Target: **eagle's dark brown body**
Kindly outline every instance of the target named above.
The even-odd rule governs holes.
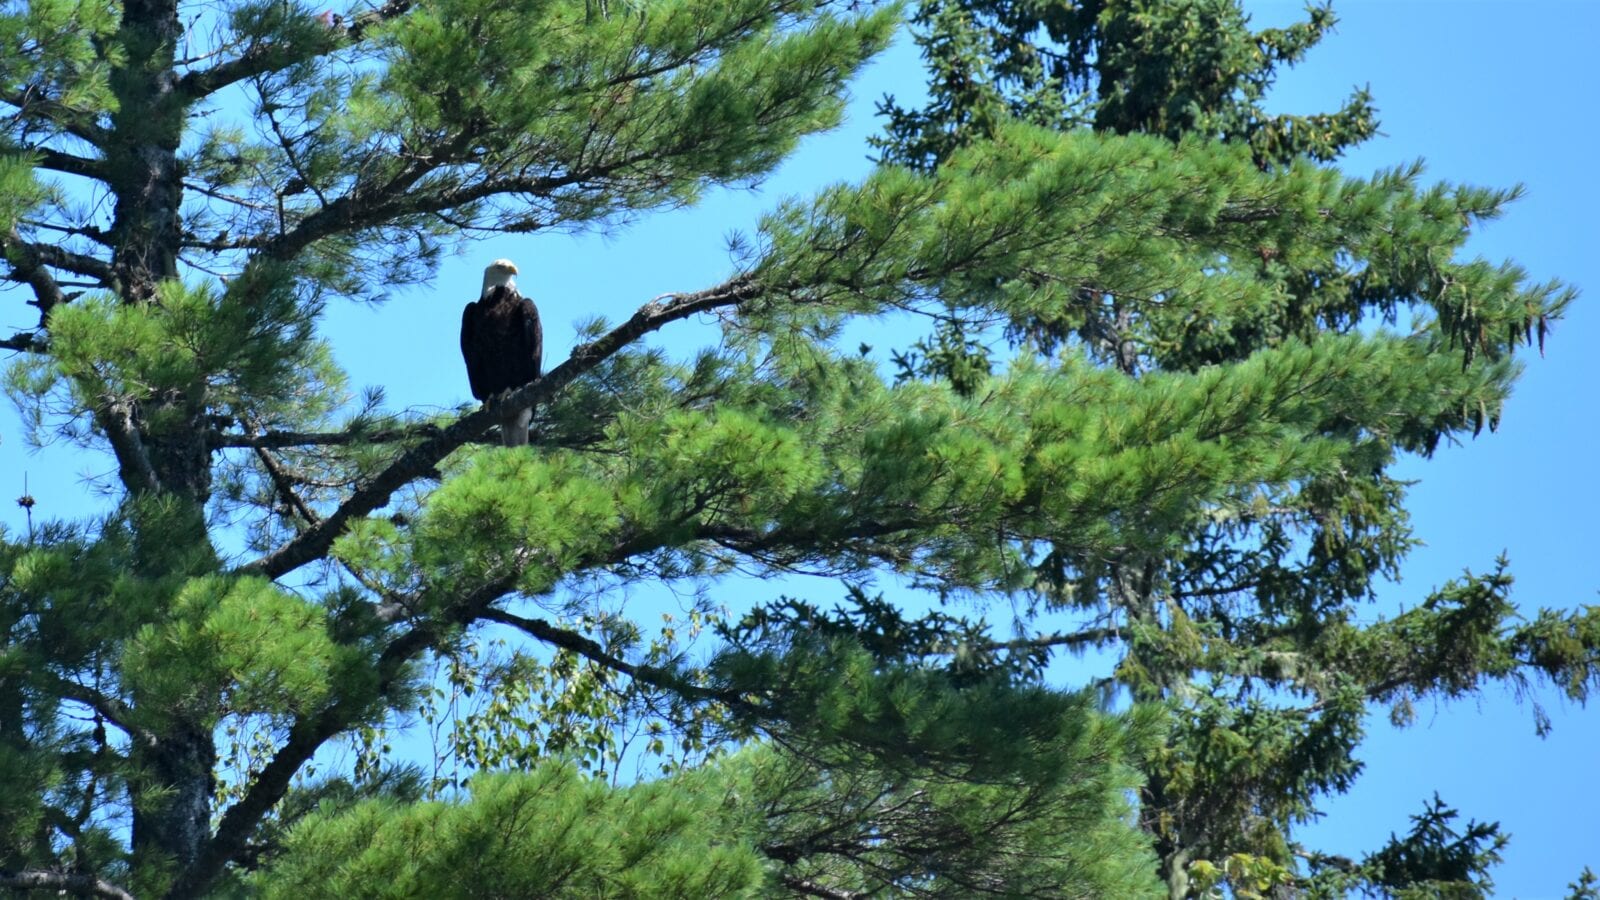
[[[463,314],[460,343],[466,365],[472,396],[486,403],[508,389],[520,387],[537,379],[541,373],[542,330],[536,306],[510,285],[499,285],[490,289],[478,300],[467,305]],[[507,410],[502,422],[503,440],[510,447],[526,443],[527,411]],[[517,411],[523,414],[520,419],[513,417]],[[514,434],[520,423],[521,435]]]

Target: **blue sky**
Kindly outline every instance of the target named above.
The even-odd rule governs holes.
[[[1435,179],[1499,186],[1524,183],[1529,194],[1473,238],[1468,250],[1494,260],[1514,258],[1539,280],[1555,277],[1588,290],[1553,334],[1544,359],[1530,358],[1498,432],[1404,465],[1401,474],[1418,480],[1409,500],[1417,536],[1427,543],[1409,558],[1404,582],[1383,592],[1385,604],[1409,604],[1465,567],[1482,570],[1504,550],[1518,579],[1514,597],[1526,609],[1594,604],[1600,583],[1600,476],[1595,463],[1600,434],[1594,393],[1600,388],[1600,294],[1600,184],[1591,160],[1600,129],[1591,115],[1600,86],[1593,47],[1600,30],[1600,4],[1581,2],[1439,2],[1338,3],[1340,30],[1279,85],[1277,102],[1307,112],[1352,84],[1369,84],[1379,106],[1384,136],[1365,144],[1340,164],[1353,175],[1421,156]],[[1376,716],[1362,754],[1368,769],[1353,791],[1324,805],[1329,817],[1306,833],[1329,850],[1355,851],[1405,824],[1433,789],[1466,816],[1499,821],[1513,839],[1496,874],[1498,896],[1558,898],[1586,864],[1600,870],[1600,777],[1600,709],[1583,710],[1540,688],[1529,698],[1545,705],[1556,727],[1547,739],[1534,736],[1530,706],[1507,689],[1493,687],[1478,698],[1420,706],[1417,725],[1398,731]],[[1287,14],[1289,3],[1255,4],[1262,25]]]
[[[1281,82],[1272,102],[1285,112],[1330,109],[1355,85],[1369,85],[1380,110],[1383,134],[1349,156],[1340,166],[1358,176],[1422,156],[1433,178],[1497,186],[1524,183],[1530,194],[1474,238],[1469,251],[1492,259],[1515,258],[1538,280],[1553,277],[1600,292],[1600,177],[1590,162],[1600,138],[1594,115],[1600,84],[1593,47],[1600,32],[1600,2],[1339,2],[1340,30]],[[523,291],[539,301],[546,324],[546,361],[559,362],[573,343],[571,323],[598,314],[617,320],[660,293],[711,286],[727,274],[726,234],[747,229],[782,196],[808,194],[825,182],[858,178],[869,169],[865,137],[877,130],[872,103],[886,91],[914,100],[922,82],[913,51],[902,43],[861,78],[846,126],[810,142],[757,192],[714,191],[696,209],[657,214],[606,235],[520,237],[485,241],[448,261],[434,285],[398,293],[381,307],[343,306],[330,310],[326,332],[356,386],[383,385],[393,408],[448,409],[471,400],[455,344],[461,306],[475,295],[482,266],[501,255],[519,261]],[[1482,571],[1504,550],[1518,579],[1515,597],[1528,609],[1594,604],[1600,583],[1600,475],[1593,460],[1600,442],[1595,395],[1600,389],[1600,300],[1581,299],[1551,335],[1545,359],[1531,358],[1498,432],[1404,465],[1402,474],[1418,480],[1410,499],[1416,535],[1427,543],[1410,557],[1403,583],[1387,588],[1371,617],[1416,603],[1429,589],[1469,567]],[[1359,855],[1400,830],[1434,790],[1466,816],[1499,821],[1514,839],[1495,875],[1500,897],[1559,897],[1586,864],[1600,868],[1600,710],[1582,710],[1541,687],[1520,703],[1511,690],[1496,687],[1465,701],[1419,704],[1417,725],[1396,731],[1377,712],[1361,754],[1368,768],[1352,792],[1324,804],[1328,817],[1303,834],[1320,849]],[[73,516],[99,507],[84,476],[110,474],[110,457],[26,448],[14,409],[0,409],[0,492],[7,501],[21,494],[25,470],[41,516]],[[672,350],[687,350],[712,336],[705,324],[682,323],[658,339]],[[1285,23],[1299,13],[1297,2],[1248,3],[1259,25]],[[9,294],[0,325],[31,325],[31,309]],[[1529,699],[1544,704],[1556,727],[1547,739],[1535,737]],[[783,588],[747,583],[728,592],[767,600]],[[13,530],[23,527],[20,510],[6,501],[0,520]],[[885,332],[875,342],[882,348],[907,342]]]

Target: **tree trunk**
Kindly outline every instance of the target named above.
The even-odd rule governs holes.
[[[1186,869],[1192,858],[1193,849],[1185,839],[1185,828],[1181,819],[1183,812],[1168,794],[1165,780],[1157,772],[1150,772],[1140,792],[1141,824],[1145,831],[1153,836],[1153,847],[1158,857],[1158,875],[1167,886],[1169,900],[1185,900],[1190,894],[1190,880]]]
[[[125,304],[154,302],[160,283],[177,277],[181,230],[182,182],[178,159],[186,112],[174,61],[183,33],[176,0],[124,0],[119,35],[126,61],[111,73],[111,87],[118,101],[105,147],[109,186],[115,198],[111,230],[113,287]],[[133,789],[132,842],[136,860],[172,865],[175,876],[197,859],[208,838],[217,751],[209,728],[177,713],[158,732],[153,743],[132,749],[137,774]],[[201,526],[180,532],[193,541],[209,543],[202,517],[210,486],[210,450],[206,443],[204,399],[198,386],[188,392],[118,404],[101,412],[122,466],[123,477],[131,495],[168,495]],[[170,571],[174,556],[158,554],[140,574],[149,577],[190,573]]]
[[[210,730],[180,724],[159,739],[155,746],[136,749],[132,758],[140,777],[134,786],[132,825],[134,858],[141,868],[153,864],[158,870],[170,865],[179,874],[195,862],[210,833],[211,801],[215,787],[214,768],[217,754]]]
[[[1158,874],[1167,887],[1169,900],[1185,900],[1191,895],[1191,882],[1187,871],[1195,850],[1195,836],[1183,798],[1170,795],[1167,782],[1160,772],[1150,770],[1140,794],[1143,828],[1154,837],[1153,846],[1158,858]],[[1160,570],[1159,563],[1127,562],[1112,567],[1111,575],[1113,596],[1128,617],[1130,625],[1161,633],[1170,631],[1168,623],[1162,621],[1162,602],[1158,597],[1156,587]],[[1190,674],[1186,668],[1160,652],[1148,653],[1135,642],[1128,650],[1129,656],[1136,659],[1149,681],[1139,699],[1146,702],[1159,702],[1182,696],[1190,690]]]
[[[186,102],[178,91],[174,55],[183,33],[175,0],[129,0],[124,5],[121,36],[127,49],[127,64],[113,75],[112,86],[119,100],[107,153],[114,204],[112,269],[120,297],[127,303],[150,303],[162,281],[177,278],[181,230],[182,180],[177,157],[186,118]],[[143,400],[131,411],[132,427],[138,431],[156,490],[175,494],[204,505],[210,489],[210,450],[205,441],[206,420],[202,385],[195,385],[186,392]]]
[[[1163,853],[1159,859],[1159,873],[1167,887],[1170,900],[1186,900],[1190,895],[1190,882],[1187,870],[1189,859],[1189,851],[1185,848],[1177,848],[1168,853]]]
[[[182,36],[176,0],[125,0],[120,35],[127,53],[126,64],[114,71],[111,84],[119,105],[112,117],[111,140],[105,149],[115,201],[112,266],[120,296],[127,302],[146,302],[154,296],[157,282],[177,276],[182,186],[176,154],[183,134],[185,106],[176,89],[175,50]]]

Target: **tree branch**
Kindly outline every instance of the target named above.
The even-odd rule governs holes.
[[[266,448],[254,447],[254,452],[269,476],[275,489],[284,500],[291,505],[297,514],[309,525],[314,525],[320,520],[317,515],[295,491],[293,481],[274,456]]]
[[[855,900],[863,895],[854,892],[833,889],[815,882],[785,874],[780,876],[785,885],[801,894],[821,898],[825,900]]]
[[[542,642],[570,651],[612,670],[624,674],[637,681],[677,693],[691,699],[719,702],[734,706],[741,705],[740,699],[687,683],[674,672],[653,666],[632,664],[607,652],[599,643],[579,633],[557,627],[542,619],[530,619],[501,610],[490,608],[485,610],[477,617],[483,621],[489,621],[514,627]]]
[[[436,465],[457,448],[484,435],[496,418],[482,407],[438,431],[404,453],[357,490],[326,518],[265,556],[238,568],[239,574],[257,574],[276,579],[308,563],[323,557],[350,521],[385,506],[394,493],[409,482],[434,472]],[[743,303],[764,293],[766,289],[747,276],[739,276],[714,288],[690,294],[674,295],[641,307],[631,318],[595,341],[575,349],[570,358],[537,380],[513,392],[505,402],[529,408],[549,400],[567,385],[633,341],[668,324],[703,311]]]
[[[113,900],[134,900],[134,895],[112,883],[93,875],[33,870],[23,870],[14,872],[0,871],[0,887],[7,888],[17,891],[54,891],[79,895],[109,898]]]
[[[265,431],[260,434],[218,433],[211,438],[213,448],[237,448],[276,449],[311,446],[336,446],[363,443],[389,443],[440,435],[443,429],[436,424],[426,422],[400,427],[367,432],[356,429],[334,432]]]
[[[511,626],[546,644],[567,650],[641,682],[697,701],[714,702],[759,715],[761,711],[748,700],[689,683],[672,670],[627,662],[585,635],[491,607],[494,602],[514,588],[517,573],[507,573],[485,584],[450,606],[446,616],[421,623],[390,641],[377,659],[378,696],[386,696],[403,673],[405,664],[452,629],[481,620]],[[169,900],[201,896],[223,867],[239,853],[262,816],[281,799],[296,772],[326,742],[372,711],[372,697],[351,697],[293,724],[286,742],[258,774],[245,796],[225,812],[215,833],[196,862],[169,894]],[[276,578],[324,554],[348,520],[382,506],[397,488],[491,426],[493,418],[481,409],[458,420],[404,454],[327,517],[269,555],[237,570]],[[642,335],[697,312],[738,304],[763,295],[768,289],[744,275],[705,291],[664,297],[640,308],[630,319],[592,343],[578,348],[568,360],[542,378],[512,393],[507,402],[533,404],[552,398],[560,389]],[[377,609],[382,622],[399,622],[413,609],[428,606],[424,597],[412,604],[389,603]],[[1068,644],[1097,640],[1103,635],[1094,630],[1072,635],[1013,641]],[[605,559],[643,552],[648,545],[624,542],[616,546]],[[874,534],[904,529],[905,525],[866,523],[863,530]]]
[[[34,120],[47,122],[61,129],[65,133],[98,147],[104,148],[110,141],[110,132],[95,122],[96,113],[75,109],[50,98],[37,85],[29,84],[19,90],[8,86],[0,89],[0,102],[16,107],[18,116]]]
[[[355,188],[300,220],[293,228],[270,237],[259,237],[245,241],[243,245],[275,260],[290,260],[311,244],[328,236],[377,226],[407,216],[441,213],[454,208],[501,194],[548,196],[562,188],[608,177],[619,171],[653,158],[651,153],[639,153],[556,175],[488,177],[476,183],[436,192],[409,190],[418,182],[446,164],[464,162],[456,156],[479,135],[465,130],[455,136],[456,147],[443,146],[427,160],[427,166],[414,166],[384,183]]]
[[[1411,683],[1416,674],[1408,671],[1402,674],[1385,679],[1361,687],[1365,698],[1369,702],[1386,702],[1392,699],[1401,688],[1410,688],[1412,696],[1419,700],[1426,696],[1426,692],[1418,685]],[[1319,712],[1328,707],[1338,700],[1338,696],[1322,696],[1311,704],[1296,708],[1292,711],[1304,715],[1309,715]]]
[[[88,178],[104,182],[109,178],[104,161],[46,148],[34,147],[25,149],[21,152],[37,157],[36,165],[40,168],[61,173]]]
[[[104,720],[139,742],[148,746],[155,746],[156,736],[147,730],[131,723],[135,712],[117,698],[53,673],[47,673],[43,676],[49,680],[53,689],[62,697],[88,706],[101,716]]]
[[[413,6],[410,0],[391,0],[380,7],[360,13],[347,27],[330,22],[328,40],[314,45],[301,45],[267,42],[254,43],[239,56],[206,69],[190,71],[178,80],[176,90],[190,102],[203,99],[230,85],[311,59],[363,40],[371,28],[403,15]]]
[[[46,353],[49,345],[39,338],[39,332],[33,331],[31,332],[19,332],[8,338],[0,339],[0,349],[34,353]]]
[[[124,401],[116,401],[97,412],[96,416],[106,434],[118,463],[121,480],[131,493],[154,491],[159,487],[159,480],[144,447],[142,438],[133,417],[132,407]]]
[[[325,44],[298,47],[286,42],[253,42],[241,55],[207,68],[187,72],[177,81],[176,90],[190,102],[201,100],[233,84],[322,55],[336,48],[338,43],[332,40]]]
[[[1099,644],[1122,636],[1124,632],[1117,627],[1099,627],[1068,633],[1057,633],[1033,637],[992,642],[985,645],[985,649],[1008,649],[1013,650],[1065,646],[1070,647],[1088,644]]]
[[[368,30],[398,17],[408,11],[413,4],[409,0],[390,0],[378,8],[358,14],[346,29],[346,35],[350,41],[356,42],[364,39]]]
[[[22,219],[22,223],[35,228],[41,228],[69,236],[80,236],[88,238],[96,243],[109,248],[113,243],[105,230],[92,226],[69,226],[36,219]]]
[[[14,227],[4,237],[0,237],[0,252],[10,261],[17,278],[33,287],[41,310],[47,312],[49,307],[65,301],[59,286],[42,266],[48,266],[91,278],[101,285],[109,287],[114,277],[111,265],[94,257],[69,251],[54,245],[26,241]]]
[[[437,193],[407,190],[434,169],[430,168],[417,167],[402,177],[364,189],[356,189],[337,198],[298,222],[293,228],[279,234],[250,241],[246,244],[271,259],[282,260],[292,259],[312,243],[335,234],[374,227],[404,216],[437,213],[498,194],[519,193],[541,195],[605,173],[587,170],[558,177],[488,179],[475,185]]]
[[[330,236],[379,226],[407,216],[434,215],[497,195],[520,194],[546,198],[562,188],[605,179],[640,163],[682,152],[681,148],[664,154],[641,152],[552,175],[486,177],[480,181],[447,190],[411,190],[420,180],[449,165],[476,162],[474,157],[460,155],[481,135],[467,128],[415,164],[383,183],[358,186],[320,207],[286,230],[275,234],[216,244],[224,249],[250,249],[277,261],[292,259],[313,243]],[[533,230],[531,226],[509,230],[524,232]]]
[[[92,256],[71,252],[56,246],[45,244],[31,244],[30,249],[37,257],[39,261],[47,265],[93,279],[103,286],[110,286],[114,280],[115,274],[110,264]]]
[[[0,250],[11,264],[11,279],[27,285],[32,289],[35,299],[30,303],[40,308],[42,325],[51,308],[66,302],[66,297],[55,277],[41,264],[33,245],[23,240],[13,227],[7,236],[0,240]]]
[[[295,491],[295,477],[288,472],[276,457],[265,448],[255,446],[254,452],[267,472],[277,493],[289,504],[305,523],[314,526],[321,518]],[[344,568],[356,581],[377,595],[383,597],[389,602],[385,605],[396,605],[397,601],[389,591],[350,565],[341,561]],[[385,621],[397,621],[396,617]]]
[[[1261,587],[1259,579],[1252,579],[1229,585],[1219,585],[1195,588],[1190,590],[1175,590],[1170,593],[1174,599],[1181,600],[1227,596]],[[1289,509],[1287,512],[1296,512]]]
[[[255,777],[248,791],[224,813],[213,836],[167,894],[168,900],[183,900],[204,895],[224,866],[241,851],[263,816],[282,799],[298,770],[327,741],[371,713],[374,696],[359,694],[345,695],[331,707],[297,720],[290,729],[287,740]],[[436,621],[425,622],[394,638],[378,656],[376,697],[384,697],[404,678],[407,663],[450,631],[477,618],[493,601],[511,589],[515,579],[507,576],[484,585],[455,603],[448,614]]]

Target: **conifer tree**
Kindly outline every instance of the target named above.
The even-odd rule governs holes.
[[[1165,547],[1128,547],[1098,558],[1055,545],[1033,566],[1041,606],[1093,614],[1089,627],[1064,627],[1061,641],[1101,646],[1120,660],[1109,681],[1145,701],[1166,703],[1176,713],[1164,747],[1144,761],[1140,816],[1156,847],[1171,897],[1182,897],[1225,883],[1237,894],[1294,886],[1313,895],[1421,891],[1476,896],[1493,885],[1487,872],[1505,841],[1495,826],[1470,821],[1460,834],[1448,823],[1458,815],[1435,799],[1405,839],[1395,837],[1361,862],[1326,857],[1296,842],[1293,827],[1309,818],[1320,797],[1346,790],[1361,770],[1355,755],[1369,708],[1388,706],[1391,721],[1408,725],[1417,700],[1467,695],[1494,681],[1522,686],[1539,677],[1580,702],[1597,683],[1600,610],[1518,612],[1505,560],[1477,561],[1480,571],[1429,591],[1400,616],[1362,626],[1357,613],[1382,579],[1396,577],[1411,546],[1403,483],[1389,473],[1400,453],[1430,455],[1441,442],[1494,427],[1517,370],[1509,361],[1516,345],[1539,345],[1567,297],[1551,286],[1503,306],[1482,288],[1524,277],[1514,265],[1452,264],[1473,223],[1495,216],[1518,192],[1424,186],[1420,163],[1378,174],[1366,184],[1382,194],[1341,212],[1329,207],[1325,245],[1300,235],[1246,241],[1192,268],[1189,282],[1172,277],[1116,289],[1097,277],[1062,285],[1055,304],[1002,314],[1011,350],[1052,364],[1082,366],[1084,357],[1138,382],[1232,367],[1294,345],[1355,338],[1363,326],[1382,325],[1380,343],[1401,337],[1433,365],[1453,361],[1435,384],[1457,399],[1455,412],[1392,409],[1379,421],[1337,414],[1313,430],[1352,453],[1334,469],[1248,490],[1174,528]],[[930,79],[927,105],[910,110],[887,98],[888,133],[877,142],[885,160],[935,171],[1019,119],[1066,133],[1152,134],[1184,146],[1199,138],[1238,147],[1262,170],[1288,174],[1330,161],[1376,132],[1373,99],[1359,90],[1334,112],[1309,116],[1269,114],[1261,103],[1281,67],[1298,63],[1336,24],[1330,5],[1313,5],[1296,26],[1255,31],[1237,0],[1095,0],[1058,4],[979,0],[924,0],[913,16]],[[990,305],[951,292],[939,331],[897,357],[903,377],[942,380],[961,393],[985,393],[991,345],[972,336],[993,314]],[[1341,375],[1342,391],[1366,392],[1363,378]]]
[[[537,410],[529,448],[495,448],[484,409],[420,419],[352,399],[320,328],[325,307],[429,282],[442,253],[475,234],[607,227],[766,175],[803,136],[836,123],[849,77],[892,36],[896,10],[790,0],[398,0],[331,11],[285,0],[45,2],[7,6],[1,18],[0,243],[8,301],[37,307],[37,325],[0,339],[17,356],[7,386],[35,429],[105,454],[115,467],[116,507],[96,521],[49,522],[0,546],[0,887],[110,897],[301,893],[326,886],[355,894],[758,895],[1150,893],[1158,864],[1125,808],[1136,759],[1148,778],[1139,808],[1172,891],[1205,866],[1275,885],[1288,876],[1288,821],[1353,775],[1346,755],[1366,700],[1470,690],[1481,678],[1543,672],[1582,697],[1593,683],[1594,621],[1550,615],[1510,632],[1504,573],[1446,587],[1407,617],[1359,630],[1342,613],[1407,545],[1389,460],[1496,421],[1520,347],[1539,342],[1570,294],[1506,266],[1450,261],[1471,220],[1495,214],[1512,193],[1423,184],[1412,169],[1352,180],[1265,143],[1220,143],[1254,119],[1178,117],[1141,98],[1099,133],[1006,118],[940,152],[781,205],[762,220],[725,281],[646,302],[621,323],[596,322],[575,351],[514,397]],[[760,738],[768,742],[657,783],[614,790],[549,761],[436,798],[375,746],[355,771],[319,779],[317,754],[416,709],[431,660],[453,660],[491,626],[552,650],[566,680],[597,697],[619,684],[707,749]],[[720,626],[721,648],[702,664],[642,646],[640,623],[605,614],[589,599],[655,579],[711,579],[732,570],[907,574],[931,594],[1112,613],[1085,631],[1007,633],[945,614],[909,618],[862,591],[775,602]],[[892,378],[831,338],[850,317],[955,308],[980,312],[1051,349],[963,379]],[[1038,681],[1051,651],[1127,640],[1121,683],[1185,709],[1163,741],[1153,704],[1115,715]],[[1458,838],[1442,805],[1356,875],[1375,885],[1436,881],[1486,857],[1481,827],[1440,867],[1416,867],[1412,848]],[[640,341],[710,311],[722,332],[694,359],[672,359]],[[594,704],[569,699],[517,730],[579,745]],[[1240,681],[1301,694],[1301,706],[1233,699]],[[1411,332],[1354,330],[1366,311],[1419,316]],[[1079,339],[1090,301],[1120,330]]]

